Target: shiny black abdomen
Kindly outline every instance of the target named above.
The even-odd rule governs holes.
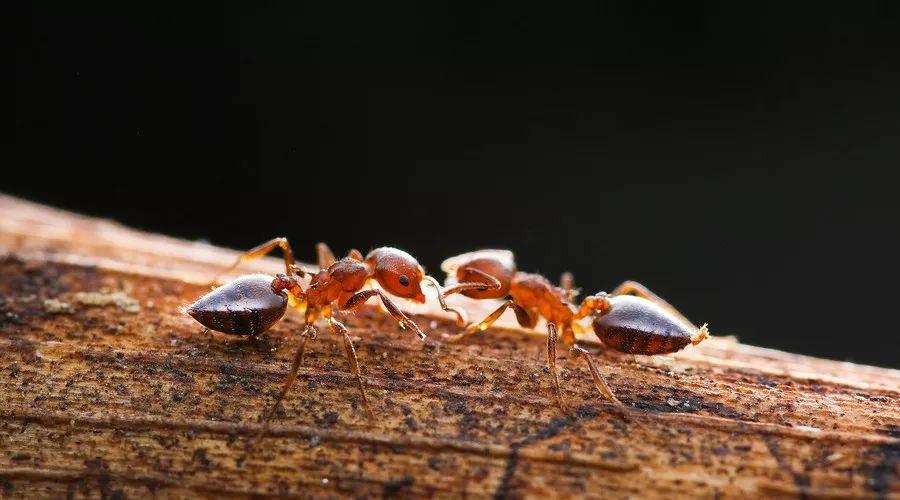
[[[273,278],[265,275],[247,275],[239,278],[208,293],[187,308],[187,313],[206,327],[219,332],[236,335],[257,335],[271,328],[285,313],[288,300],[284,291],[273,289],[271,285]]]
[[[671,353],[681,350],[689,343],[693,334],[689,326],[684,324],[663,308],[646,299],[628,295],[610,297],[611,308],[607,314],[595,318],[592,324],[595,333],[608,347],[625,353],[649,355]]]

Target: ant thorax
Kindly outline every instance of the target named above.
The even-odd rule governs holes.
[[[530,310],[535,309],[547,320],[563,325],[570,323],[573,319],[574,312],[568,298],[566,291],[554,285],[546,278],[537,274],[518,272],[510,291],[510,296],[522,307]]]
[[[371,268],[365,264],[352,258],[343,258],[328,268],[320,271],[312,277],[306,293],[309,306],[320,307],[340,300],[341,296],[361,290],[366,282],[372,275]]]

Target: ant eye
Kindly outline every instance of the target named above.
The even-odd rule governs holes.
[[[409,278],[405,275],[402,275],[399,277],[399,281],[402,286],[408,286],[410,282]]]

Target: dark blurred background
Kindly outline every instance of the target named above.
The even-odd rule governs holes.
[[[288,235],[302,260],[314,260],[313,243],[326,240],[337,251],[391,244],[408,250],[436,274],[442,258],[484,246],[515,249],[520,268],[555,277],[570,269],[586,292],[610,289],[624,279],[641,280],[697,321],[708,321],[716,334],[736,334],[745,342],[819,356],[900,367],[896,314],[898,199],[895,169],[900,159],[900,15],[898,3],[654,3],[622,1],[567,7],[544,3],[456,8],[418,1],[402,4],[313,2],[271,6],[132,5],[30,4],[20,24],[15,57],[15,128],[0,185],[2,191],[89,214],[113,218],[139,228],[244,249],[276,235]]]

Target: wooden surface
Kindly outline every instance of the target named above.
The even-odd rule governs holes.
[[[619,398],[634,410],[624,418],[596,396],[585,367],[568,358],[561,361],[565,395],[574,412],[563,416],[556,407],[543,358],[544,337],[510,329],[492,329],[464,344],[442,344],[440,335],[457,329],[435,315],[414,317],[430,336],[425,343],[400,330],[374,307],[348,319],[378,422],[366,422],[338,340],[325,332],[313,343],[297,384],[258,454],[247,457],[244,447],[285,376],[302,321],[293,313],[260,339],[249,341],[206,333],[179,309],[206,290],[202,283],[236,254],[202,244],[155,236],[0,196],[0,497],[211,497],[268,494],[304,497],[382,496],[499,497],[813,497],[900,498],[900,371],[829,361],[744,345],[729,338],[714,338],[673,358],[636,358],[605,351],[598,343],[585,339]],[[277,271],[278,261],[264,260],[245,270]],[[311,242],[293,242],[301,256],[313,255]]]

